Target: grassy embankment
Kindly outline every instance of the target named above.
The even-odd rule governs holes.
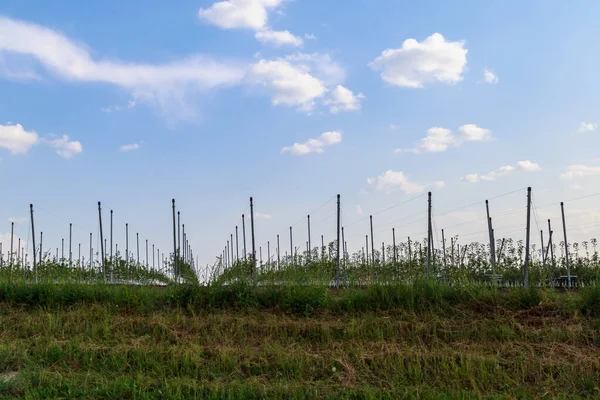
[[[236,399],[247,398],[303,399],[308,398],[388,399],[407,398],[589,398],[600,397],[600,288],[590,288],[574,293],[515,289],[499,290],[478,286],[453,288],[422,283],[418,285],[335,291],[312,287],[280,288],[225,287],[133,288],[87,285],[57,286],[0,284],[0,399],[29,398],[185,399],[190,398]]]

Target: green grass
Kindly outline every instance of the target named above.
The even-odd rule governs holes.
[[[422,282],[414,285],[388,286],[333,291],[320,286],[258,287],[247,286],[211,287],[187,286],[162,288],[97,285],[20,285],[0,284],[0,399],[29,398],[80,399],[263,399],[387,399],[410,398],[452,399],[507,398],[600,398],[600,288],[590,288],[576,292],[561,293],[550,290],[498,289],[475,285],[452,287]]]

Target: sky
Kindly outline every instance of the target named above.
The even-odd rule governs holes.
[[[241,244],[241,213],[249,214],[248,198],[254,196],[257,246],[276,248],[276,235],[281,234],[281,254],[289,248],[289,227],[294,226],[294,246],[305,248],[307,214],[312,214],[312,244],[335,240],[335,195],[341,194],[342,223],[350,251],[360,250],[369,231],[369,215],[373,215],[375,243],[390,243],[392,227],[398,239],[425,237],[428,190],[432,192],[436,241],[458,234],[461,242],[487,239],[484,199],[489,199],[496,237],[525,238],[526,187],[533,187],[532,243],[537,243],[549,217],[560,233],[560,202],[564,200],[570,241],[592,239],[600,227],[598,200],[600,169],[600,79],[599,23],[599,1],[487,0],[398,2],[393,0],[330,2],[311,0],[146,1],[54,2],[52,8],[40,0],[4,0],[0,6],[0,179],[3,183],[0,207],[0,242],[8,248],[11,220],[31,255],[29,204],[33,204],[36,235],[44,231],[44,251],[59,248],[73,222],[73,254],[81,242],[83,255],[89,254],[89,233],[97,250],[99,229],[97,202],[102,201],[105,238],[108,231],[109,210],[114,210],[114,242],[123,250],[126,222],[130,227],[130,249],[138,232],[143,255],[145,239],[166,254],[172,247],[171,198],[175,198],[192,247],[200,265],[213,264],[238,224]]]

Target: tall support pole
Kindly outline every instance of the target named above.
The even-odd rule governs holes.
[[[81,268],[83,267],[82,263],[81,254],[81,243],[78,243],[78,259],[79,267]]]
[[[346,265],[345,261],[347,256],[347,251],[345,238],[344,231],[344,227],[341,227],[341,232],[342,248],[342,258],[344,261],[344,265]]]
[[[61,241],[61,266],[64,262],[64,238],[62,238]]]
[[[561,209],[563,228],[564,237],[565,257],[565,261],[567,272],[567,284],[570,289],[571,286],[571,280],[570,261],[569,256],[567,236],[566,223],[564,209],[564,204],[565,203],[561,202]]]
[[[336,287],[340,288],[340,247],[342,244],[340,240],[341,214],[341,206],[340,193],[337,196],[337,227],[336,232],[337,236],[336,253]]]
[[[146,239],[145,242],[145,264],[147,270],[149,267],[149,252],[148,239]]]
[[[427,258],[427,268],[426,275],[428,279],[430,277],[431,269],[431,251],[432,239],[431,241],[432,236],[431,227],[432,229],[431,220],[431,213],[432,209],[431,192],[429,192],[428,195],[428,235]]]
[[[13,261],[13,253],[14,235],[14,222],[11,222],[11,230],[10,249],[10,264],[12,267]]]
[[[552,237],[553,237],[553,232],[551,228],[551,223],[550,219],[548,219],[549,239],[549,246],[551,257],[551,261],[553,268],[555,264],[555,262],[554,253]]]
[[[277,235],[277,267],[279,270],[280,266],[280,237],[278,233]]]
[[[177,256],[179,260],[181,257],[181,222],[180,211],[177,211],[177,227],[178,225],[177,234]]]
[[[382,265],[386,264],[385,263],[385,244],[386,243],[382,242]]]
[[[152,269],[155,270],[155,246],[153,243],[152,248]]]
[[[182,240],[181,244],[183,245],[183,249],[182,250],[180,246],[180,250],[182,257],[182,259],[185,263],[187,260],[186,243],[185,224],[182,224]]]
[[[271,260],[270,253],[270,243],[268,240],[267,245],[267,269],[271,268],[270,267],[270,258]]]
[[[243,213],[242,215],[242,219],[243,247],[243,258],[245,263],[247,261],[247,257],[246,238],[245,221],[245,217]]]
[[[239,242],[238,237],[239,239],[238,232],[238,227],[237,224],[235,228],[236,236],[235,240],[236,246],[236,262],[240,263],[239,262]]]
[[[72,223],[70,223],[69,226],[69,266],[71,269],[72,265]]]
[[[290,232],[289,237],[290,235],[290,254],[294,263],[296,261],[294,256],[293,241],[293,236],[292,227],[291,225],[289,230]]]
[[[173,272],[174,271],[176,282],[179,282],[177,275],[178,271],[177,270],[178,261],[177,252],[177,241],[176,220],[176,212],[175,199],[172,199],[172,206],[173,228],[173,246],[174,252],[173,251],[174,268]]]
[[[250,197],[251,229],[252,254],[252,272],[254,277],[256,277],[256,251],[255,240],[254,219],[254,206],[253,199],[254,198]]]
[[[36,245],[35,240],[36,236],[35,235],[34,221],[33,210],[33,206],[34,205],[30,204],[30,211],[31,227],[32,231],[33,251],[33,266],[35,278],[35,281],[37,284],[38,280],[38,275],[36,259]]]
[[[371,260],[373,267],[375,264],[375,249],[374,244],[373,225],[373,219],[371,214],[370,217],[370,226],[371,246]]]
[[[234,263],[235,258],[234,257],[233,240],[233,234],[230,234],[231,252],[231,265],[235,264]]]
[[[113,245],[114,247],[113,240],[113,210],[110,210],[110,250],[111,270],[111,282],[113,278],[113,272],[114,268],[113,261]]]
[[[393,244],[393,263],[396,264],[397,262],[397,252],[396,245],[395,232],[395,228],[392,228]]]
[[[496,261],[495,252],[495,245],[492,230],[492,220],[490,216],[489,208],[489,204],[488,200],[485,201],[486,209],[487,220],[488,230],[489,241],[490,253],[490,261],[492,269],[492,274],[495,274],[495,265]]]
[[[136,232],[136,260],[137,266],[138,268],[140,264],[139,257],[139,233]]]
[[[93,255],[92,238],[92,233],[90,233],[90,245],[89,243],[90,256],[89,260],[90,264],[90,269],[94,268],[93,267]]]
[[[527,287],[529,286],[529,266],[530,256],[529,252],[530,242],[530,230],[531,208],[531,187],[528,187],[527,192],[527,209],[526,232],[525,254],[524,275],[524,286]]]
[[[325,236],[321,235],[321,252],[322,252],[321,256],[321,260],[324,260],[325,256],[325,250],[324,241],[324,237]]]
[[[310,215],[307,216],[308,230],[308,252],[307,257],[309,262],[311,258],[311,249],[312,251],[311,242],[311,234],[310,219]]]
[[[101,206],[101,202],[99,201],[98,203],[99,221],[100,240],[101,250],[101,256],[103,279],[106,280],[105,259],[104,245],[103,230],[102,219]]]
[[[540,230],[541,250],[541,255],[542,267],[545,267],[545,256],[544,247],[545,247],[544,243],[543,230]]]
[[[444,231],[443,229],[441,230],[442,238],[443,258],[443,265],[445,269],[446,267],[446,251],[445,240]]]

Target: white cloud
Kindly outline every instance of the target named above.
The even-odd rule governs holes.
[[[354,95],[352,91],[348,89],[341,85],[337,85],[331,92],[331,98],[324,102],[325,105],[330,105],[330,112],[335,115],[341,111],[355,111],[360,110],[361,106],[360,100],[364,98],[364,95],[361,93]]]
[[[226,1],[215,2],[210,8],[201,8],[198,13],[199,18],[224,29],[228,29],[245,28],[255,30],[260,30],[268,25],[268,12],[274,9],[281,4],[284,0],[230,0]]]
[[[330,55],[326,53],[304,53],[298,52],[285,57],[285,60],[293,64],[298,68],[305,71],[309,71],[322,81],[328,86],[333,86],[343,83],[345,79],[345,71],[338,63],[334,61]]]
[[[330,131],[322,134],[317,138],[312,138],[304,143],[294,143],[294,145],[285,147],[281,150],[281,153],[290,153],[294,155],[303,155],[311,153],[324,153],[324,147],[340,143],[342,140],[342,133],[339,131]]]
[[[362,216],[364,214],[362,209],[361,205],[357,204],[356,208],[356,212],[357,214]]]
[[[304,38],[308,40],[316,40],[317,38],[314,34],[310,33],[311,34],[308,33],[304,34]]]
[[[372,69],[381,72],[381,78],[391,84],[404,87],[421,88],[426,84],[435,82],[454,83],[461,81],[467,62],[466,57],[468,50],[464,48],[464,41],[448,42],[440,33],[435,33],[420,43],[416,40],[411,38],[404,41],[401,48],[384,50],[381,55],[369,64]]]
[[[255,31],[255,38],[260,42],[264,44],[271,44],[277,46],[282,46],[286,45],[290,46],[299,47],[303,46],[303,40],[286,30],[278,31],[270,29],[268,25],[268,13],[275,10],[285,0],[229,0],[214,3],[210,8],[200,8],[198,15],[200,19],[224,29],[249,29]],[[307,35],[307,39],[312,38]]]
[[[458,130],[461,136],[462,140],[467,141],[480,141],[491,140],[491,132],[489,129],[481,128],[473,124],[466,124],[461,126]]]
[[[495,73],[488,69],[485,69],[484,72],[484,79],[486,83],[491,84],[495,84],[499,83],[499,79],[495,74]]]
[[[460,178],[470,183],[476,183],[482,181],[494,181],[504,176],[511,174],[515,172],[533,172],[542,170],[539,165],[528,160],[516,162],[515,166],[509,165],[503,166],[495,170],[483,175],[475,173],[466,175]]]
[[[263,86],[271,95],[273,105],[285,104],[286,105],[298,106],[300,110],[307,111],[312,111],[315,105],[315,101],[326,93],[326,88],[322,81],[316,78],[306,71],[293,65],[285,60],[280,59],[274,61],[262,60],[250,66],[247,77],[249,83]]]
[[[427,130],[427,135],[423,138],[412,148],[405,149],[399,148],[395,150],[396,153],[411,152],[416,154],[427,153],[444,152],[450,147],[459,147],[463,142],[474,141],[483,141],[492,140],[491,132],[489,129],[481,128],[473,124],[467,124],[458,128],[458,135],[453,134],[451,130],[440,127],[433,127]]]
[[[5,148],[11,151],[12,154],[22,154],[27,153],[32,146],[38,143],[39,138],[36,132],[32,131],[29,132],[24,129],[22,125],[16,124],[0,125],[0,148]]]
[[[135,108],[137,102],[133,100],[130,100],[127,105],[128,106],[113,105],[115,106],[109,106],[101,108],[101,111],[104,112],[108,113],[120,111],[127,109]]]
[[[122,152],[127,152],[137,150],[140,148],[140,144],[136,143],[132,143],[134,144],[127,144],[120,147],[119,150]]]
[[[69,140],[69,136],[65,134],[55,139],[40,139],[55,149],[57,154],[64,158],[69,159],[73,156],[82,152],[83,150],[81,143],[78,141],[73,141]]]
[[[582,122],[581,121],[580,127],[578,131],[581,133],[588,132],[592,132],[596,130],[598,126],[596,123]]]
[[[286,30],[282,31],[275,31],[267,29],[267,30],[258,31],[255,35],[255,38],[262,43],[267,43],[272,44],[276,46],[282,46],[286,45],[296,47],[301,47],[303,44],[303,40]]]
[[[560,175],[560,178],[566,180],[570,180],[578,178],[583,178],[592,176],[596,176],[600,175],[600,167],[594,167],[582,165],[572,165],[568,167],[567,172]]]
[[[260,219],[271,219],[272,217],[272,215],[264,213],[263,213],[258,212],[254,213],[255,218]]]
[[[70,141],[67,134],[57,138],[50,136],[41,139],[35,131],[26,131],[21,124],[10,124],[5,125],[0,125],[0,148],[5,148],[11,151],[12,154],[26,154],[35,144],[44,143],[55,149],[57,154],[68,159],[74,155],[82,152],[82,146],[80,142],[76,141]]]
[[[399,171],[388,170],[382,175],[378,176],[375,178],[368,178],[367,182],[371,190],[377,191],[381,191],[386,193],[390,193],[397,189],[406,194],[420,193],[426,188],[424,186],[410,181],[403,172]]]
[[[244,68],[232,63],[220,62],[198,55],[164,64],[144,64],[111,60],[94,60],[86,47],[51,29],[24,21],[0,17],[0,56],[4,55],[4,66],[22,60],[24,55],[35,60],[47,71],[59,78],[74,82],[98,82],[115,85],[131,92],[136,101],[146,101],[162,110],[188,118],[192,113],[186,103],[190,93],[201,92],[212,88],[239,83],[244,78]]]
[[[444,181],[437,181],[429,185],[436,189],[441,189],[445,187],[446,185]]]

